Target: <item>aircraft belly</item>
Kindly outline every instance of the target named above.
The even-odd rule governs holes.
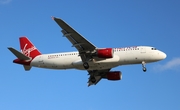
[[[95,63],[93,64],[89,64],[89,69],[87,70],[96,70],[109,69],[115,67],[119,65],[119,63],[108,63],[110,64],[106,63],[101,64],[99,63]],[[84,66],[83,68],[83,63],[82,65],[74,65],[74,68],[81,70],[85,70]]]
[[[107,69],[115,67],[119,65],[119,58],[116,54],[113,58],[111,58],[103,60],[97,60],[93,59],[93,60],[88,62],[89,66],[89,69],[87,70],[98,70]],[[75,68],[77,69],[84,70],[83,64],[82,60],[77,60],[72,63]]]

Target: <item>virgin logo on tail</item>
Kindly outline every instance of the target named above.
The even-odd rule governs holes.
[[[29,57],[30,57],[30,53],[33,51],[37,49],[37,48],[33,46],[30,48],[26,49],[26,48],[28,44],[25,44],[22,50],[21,51],[23,54]]]

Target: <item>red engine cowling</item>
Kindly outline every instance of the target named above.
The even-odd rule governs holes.
[[[113,58],[113,55],[114,53],[112,48],[108,48],[104,49],[97,49],[97,56],[100,58]]]
[[[119,71],[110,71],[112,72],[108,72],[107,75],[107,79],[110,80],[121,80],[122,78],[122,73]]]

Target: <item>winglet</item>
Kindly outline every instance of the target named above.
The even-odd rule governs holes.
[[[51,16],[51,17],[53,21],[55,17],[53,16]]]

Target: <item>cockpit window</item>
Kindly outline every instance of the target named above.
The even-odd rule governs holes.
[[[156,48],[151,48],[152,50],[156,50]]]

